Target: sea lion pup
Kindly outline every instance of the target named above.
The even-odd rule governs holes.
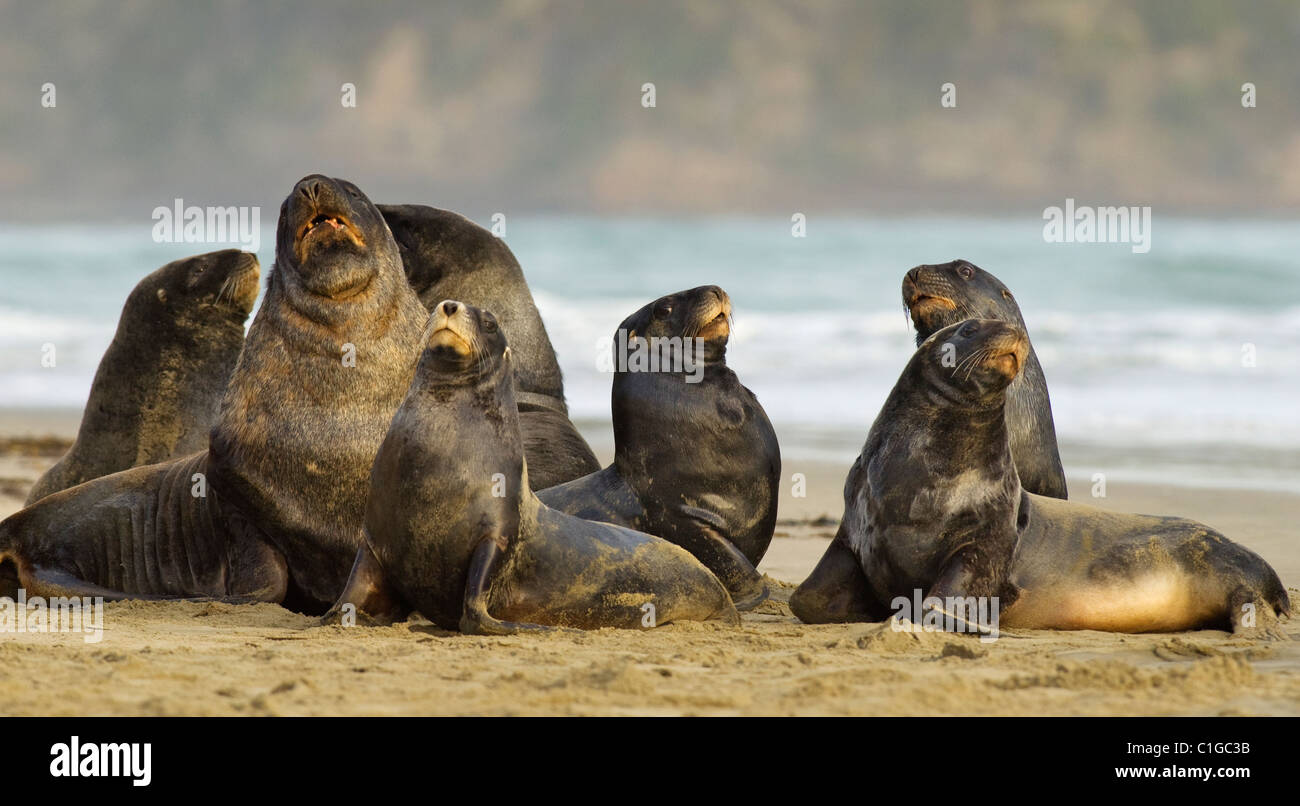
[[[726,364],[731,301],[718,286],[703,286],[659,298],[626,318],[615,333],[612,396],[616,459],[608,468],[538,494],[546,505],[579,517],[618,524],[665,538],[689,550],[722,580],[740,611],[754,608],[769,592],[756,567],[770,544],[776,520],[781,462],[777,437],[761,405]],[[658,353],[658,367],[640,367],[635,350],[648,354],[665,341],[674,348]]]
[[[963,259],[944,264],[920,265],[907,272],[902,282],[902,297],[916,329],[918,346],[938,330],[970,318],[990,318],[1012,323],[1027,331],[1018,304],[1006,286],[991,274]],[[1023,488],[1032,493],[1062,499],[1068,498],[1064,471],[1059,455],[1048,389],[1041,365],[1030,342],[1027,362],[1008,392],[1007,420],[1012,451]]]
[[[362,545],[346,589],[325,621],[335,620],[351,602],[359,612],[379,620],[398,618],[413,607],[440,627],[481,634],[503,634],[554,627],[650,627],[671,621],[721,619],[736,623],[739,618],[724,587],[694,556],[664,540],[617,526],[584,520],[547,508],[529,488],[507,337],[491,313],[451,299],[436,306],[425,331],[425,348],[409,392],[394,418],[373,465]]]
[[[258,295],[260,274],[257,256],[231,248],[170,262],[142,279],[127,297],[115,335],[97,369],[75,443],[63,457],[40,477],[27,496],[26,504],[85,481],[136,466],[155,463],[205,450],[225,388],[243,345],[244,325]]]
[[[398,244],[408,280],[428,310],[444,299],[457,299],[494,312],[510,339],[514,361],[521,426],[533,489],[544,489],[599,470],[599,464],[591,448],[571,422],[565,400],[562,375],[553,348],[518,261],[502,239],[457,213],[421,205],[378,205]]]
[[[884,405],[846,482],[844,515],[839,533],[818,568],[790,599],[793,612],[807,622],[888,618],[893,599],[922,591],[926,597],[999,597],[1001,627],[1149,632],[1213,628],[1250,629],[1255,616],[1265,623],[1289,612],[1289,599],[1275,572],[1262,558],[1208,527],[1186,519],[1112,513],[1022,491],[1011,455],[1006,412],[1007,388],[1028,361],[1028,337],[1018,325],[989,319],[961,322],[938,331],[919,347]],[[845,594],[839,587],[856,582],[839,564],[846,548],[857,560],[863,590]]]
[[[202,596],[275,601],[306,612],[322,613],[339,595],[357,552],[372,461],[413,374],[426,313],[405,280],[395,243],[377,210],[354,184],[313,174],[298,182],[280,210],[276,256],[264,297],[230,381],[206,453],[110,475],[49,496],[0,524],[0,583],[20,584],[30,592],[79,590],[115,598]]]

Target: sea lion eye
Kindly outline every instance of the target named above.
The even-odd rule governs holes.
[[[498,329],[497,321],[493,318],[489,317],[484,319],[483,328],[486,333],[495,333]]]
[[[654,316],[658,319],[666,319],[671,316],[673,310],[671,305],[666,303],[662,303],[657,305],[654,312]]]
[[[972,278],[974,274],[974,269],[968,264],[963,264],[958,267],[958,272],[963,278],[968,279]]]
[[[960,333],[961,337],[968,338],[978,332],[978,325],[971,323],[963,327]]]

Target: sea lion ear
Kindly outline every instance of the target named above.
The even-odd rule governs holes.
[[[503,352],[503,360],[509,360],[511,356],[511,349],[508,345]]]
[[[162,288],[158,288],[156,292],[159,301],[165,304],[167,301],[167,297],[166,290]]]
[[[627,332],[627,339],[630,343],[632,339],[636,338],[637,332],[635,328]]]

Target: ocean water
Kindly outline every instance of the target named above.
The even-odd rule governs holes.
[[[1041,218],[809,218],[806,238],[792,238],[789,219],[511,217],[506,239],[523,266],[562,365],[572,415],[597,431],[608,428],[609,376],[597,370],[598,346],[628,314],[656,296],[702,284],[719,284],[732,296],[736,318],[728,360],[777,425],[788,467],[810,458],[849,464],[915,344],[900,298],[901,275],[911,266],[963,257],[994,273],[1015,292],[1048,378],[1063,457],[1071,477],[1123,479],[1300,491],[1300,227],[1289,221],[1239,220],[1220,221],[1154,218],[1150,252],[1136,255],[1127,244],[1059,244],[1043,242]],[[166,261],[221,246],[153,243],[146,226],[0,228],[0,407],[81,407],[97,364],[114,331],[123,300],[138,279]],[[262,238],[263,273],[272,263],[274,232],[268,228]],[[57,367],[41,367],[41,346],[56,344]]]

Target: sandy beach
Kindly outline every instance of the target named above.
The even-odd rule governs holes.
[[[1133,636],[1096,632],[1008,631],[991,644],[966,635],[894,632],[887,624],[806,626],[793,619],[785,602],[796,583],[815,565],[838,522],[844,466],[787,460],[784,475],[805,474],[807,496],[796,498],[784,490],[777,534],[761,568],[773,583],[774,596],[736,628],[699,624],[668,625],[649,632],[603,630],[589,633],[489,638],[448,633],[418,617],[388,628],[317,626],[315,620],[273,605],[125,602],[105,606],[103,641],[88,644],[79,634],[0,634],[0,713],[7,715],[330,715],[403,714],[748,715],[1046,715],[1300,715],[1300,619],[1284,624],[1291,641],[1257,642],[1218,631]],[[1112,483],[1098,506],[1126,511],[1182,514],[1205,521],[1264,555],[1299,599],[1300,553],[1294,541],[1292,520],[1300,499],[1287,494]],[[0,411],[0,517],[19,509],[27,488],[76,433],[77,411]],[[1077,498],[1088,494],[1085,479],[1070,479]],[[609,448],[593,433],[598,453]]]

